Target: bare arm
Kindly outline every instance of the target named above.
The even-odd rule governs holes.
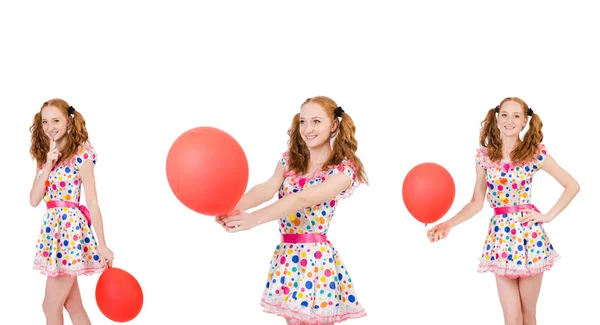
[[[272,199],[279,189],[284,180],[285,168],[280,164],[278,164],[272,176],[268,180],[253,187],[244,195],[236,207],[238,209],[244,211],[258,206]]]
[[[456,226],[468,220],[474,216],[481,211],[484,202],[487,189],[486,178],[486,174],[483,168],[476,164],[476,181],[473,194],[471,200],[452,218],[448,222],[451,228],[452,227]]]
[[[564,190],[557,202],[549,211],[547,215],[552,219],[556,218],[570,203],[580,190],[580,187],[578,183],[569,173],[559,166],[557,162],[549,155],[547,155],[541,169],[545,171],[549,174],[563,186]]]
[[[48,178],[52,168],[48,168],[49,164],[45,164],[47,165],[43,168],[41,176],[39,178],[37,177],[39,172],[38,168],[36,166],[36,171],[35,176],[30,193],[30,205],[33,207],[37,207],[42,200],[45,194],[46,186],[46,181]]]
[[[279,219],[281,217],[297,211],[303,208],[313,206],[327,201],[333,198],[344,190],[350,185],[352,181],[348,176],[341,174],[335,174],[328,177],[326,181],[321,184],[284,197],[276,202],[266,207],[251,213],[252,218],[256,219],[255,225],[258,225]]]
[[[102,218],[98,203],[95,183],[94,166],[93,162],[88,160],[83,163],[80,168],[80,175],[84,189],[86,198],[86,202],[92,221],[92,223],[96,233],[99,247],[106,247]]]

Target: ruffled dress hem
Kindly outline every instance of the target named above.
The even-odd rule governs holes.
[[[335,309],[334,313],[329,315],[307,314],[305,311],[309,309],[302,307],[303,311],[295,310],[285,307],[281,301],[267,301],[266,297],[261,300],[261,306],[263,307],[263,311],[267,313],[283,317],[293,322],[292,324],[318,325],[342,322],[351,319],[361,318],[367,315],[363,308],[360,305],[350,309],[348,308],[343,309],[341,308]]]
[[[103,272],[107,268],[103,267],[87,267],[75,269],[67,269],[61,268],[57,269],[46,264],[35,261],[33,267],[34,270],[40,271],[40,273],[49,277],[54,278],[62,276],[77,276],[84,275],[88,276]]]
[[[538,262],[535,266],[520,265],[516,265],[503,262],[484,260],[486,259],[480,259],[480,263],[478,271],[480,273],[490,272],[500,276],[506,277],[512,279],[529,277],[538,275],[551,269],[555,262],[562,258],[559,254],[555,252],[542,262]]]

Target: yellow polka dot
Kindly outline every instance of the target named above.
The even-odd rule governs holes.
[[[322,282],[326,282],[327,281],[326,277],[322,276],[320,280]]]
[[[302,252],[301,255],[302,258],[306,258],[306,252]]]

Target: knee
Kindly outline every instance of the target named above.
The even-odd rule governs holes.
[[[64,307],[70,315],[71,314],[76,314],[81,312],[85,310],[84,309],[82,302],[79,300],[71,299],[67,299],[65,302]]]
[[[515,312],[513,313],[509,313],[506,315],[505,316],[505,324],[508,325],[523,325],[523,318],[521,313],[519,312]]]
[[[53,314],[62,310],[62,306],[57,305],[57,304],[52,302],[52,301],[45,299],[42,304],[42,309],[45,315],[46,314]]]
[[[536,323],[536,315],[535,310],[523,310],[523,325],[535,325]]]

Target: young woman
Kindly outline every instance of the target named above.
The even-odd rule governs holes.
[[[252,188],[240,201],[235,212],[215,220],[231,233],[248,229],[278,219],[282,239],[275,251],[261,303],[265,311],[285,317],[288,324],[330,324],[367,315],[358,300],[353,282],[338,253],[327,239],[327,232],[338,203],[342,197],[348,197],[359,184],[367,182],[362,163],[356,155],[357,142],[354,136],[355,128],[353,121],[334,101],[326,97],[316,97],[305,100],[299,113],[295,115],[289,133],[289,150],[284,153],[269,180]],[[245,211],[270,200],[277,191],[280,199],[265,208],[249,213]]]
[[[95,149],[88,143],[88,134],[83,116],[63,100],[53,99],[44,103],[39,111],[35,116],[30,130],[32,134],[30,153],[37,163],[36,174],[30,194],[30,204],[35,208],[43,199],[47,208],[36,246],[34,269],[38,270],[47,277],[43,310],[49,325],[63,324],[63,307],[67,310],[74,325],[86,325],[91,323],[83,306],[76,276],[94,274],[112,266],[113,254],[105,243],[102,219],[97,200],[93,168],[96,161]],[[90,210],[79,204],[82,185],[85,190],[87,203]],[[96,231],[97,238],[92,234],[92,223]]]
[[[480,142],[482,148],[478,149],[476,160],[476,171],[477,179],[472,199],[456,216],[430,229],[427,234],[432,243],[447,237],[451,228],[471,218],[480,211],[487,193],[487,201],[494,210],[494,214],[491,219],[480,260],[479,272],[489,271],[495,273],[499,296],[506,324],[532,325],[536,323],[536,306],[542,281],[543,272],[550,269],[559,257],[543,227],[543,223],[549,223],[563,211],[579,191],[579,186],[575,179],[559,166],[549,153],[543,144],[542,123],[539,116],[521,99],[514,97],[504,99],[497,107],[489,110],[485,119],[482,123]],[[532,203],[532,186],[533,176],[540,170],[546,171],[564,187],[564,192],[553,207],[546,213],[541,213]],[[529,120],[529,129],[521,140],[520,135]]]

